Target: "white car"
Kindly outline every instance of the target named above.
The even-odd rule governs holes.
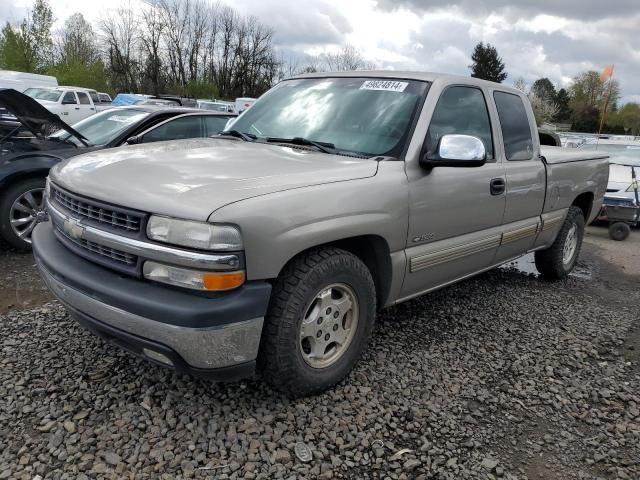
[[[240,114],[244,111],[251,107],[255,102],[258,99],[247,97],[239,97],[241,98],[236,98],[235,103],[235,109],[236,113]]]
[[[35,87],[26,89],[24,93],[36,100],[51,112],[56,114],[62,118],[67,124],[74,124],[100,111],[112,108],[109,104],[100,104],[98,94],[95,90],[78,87],[65,86],[61,86],[56,88],[47,88]]]

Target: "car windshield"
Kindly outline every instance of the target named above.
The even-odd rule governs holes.
[[[202,102],[198,106],[202,109],[214,111],[225,112],[227,111],[227,106],[223,104],[218,104]]]
[[[427,90],[428,82],[388,79],[344,78],[316,78],[283,81],[263,96],[227,128],[254,136],[265,141],[269,138],[288,139],[299,137],[318,143],[330,144],[339,152],[349,152],[369,156],[383,155],[400,157],[407,139],[421,99]]]
[[[84,136],[90,145],[103,145],[110,142],[130,126],[142,120],[147,117],[149,113],[134,109],[121,108],[102,112],[91,116],[73,125],[73,128]],[[49,137],[65,141],[70,141],[79,146],[83,144],[68,132],[64,130],[59,130]]]
[[[629,165],[640,166],[640,142],[636,143],[624,144],[621,143],[611,144],[604,143],[594,144],[586,144],[580,147],[581,149],[601,151],[610,154],[610,163],[624,164]]]
[[[40,88],[27,88],[23,93],[35,99],[40,100],[44,100],[57,102],[63,92],[62,90],[52,90]]]

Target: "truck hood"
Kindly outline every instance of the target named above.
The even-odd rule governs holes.
[[[201,221],[206,221],[212,212],[225,205],[248,198],[301,187],[370,177],[376,175],[378,162],[374,160],[332,155],[310,150],[221,138],[198,139],[162,142],[118,148],[81,155],[58,165],[51,170],[50,175],[53,182],[73,192],[107,202],[148,212]]]

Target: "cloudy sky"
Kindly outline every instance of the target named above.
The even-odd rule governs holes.
[[[277,46],[288,56],[316,55],[324,51],[338,50],[345,43],[350,43],[381,68],[437,71],[468,75],[472,47],[481,40],[493,44],[503,58],[509,76],[506,82],[511,83],[521,75],[529,83],[546,75],[558,86],[568,86],[573,76],[587,69],[601,70],[608,64],[615,63],[615,76],[620,82],[624,101],[640,101],[640,0],[321,0],[221,0],[242,13],[254,15],[275,29]],[[124,2],[134,5],[141,0],[112,0],[108,2],[81,0],[50,0],[55,15],[59,22],[78,10],[91,20]],[[33,0],[0,0],[0,21],[20,19]]]

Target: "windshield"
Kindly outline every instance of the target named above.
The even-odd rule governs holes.
[[[41,88],[29,88],[22,92],[30,97],[39,100],[45,100],[50,101],[57,102],[63,92],[62,90],[52,90]]]
[[[132,109],[121,108],[116,110],[110,110],[98,113],[87,118],[73,125],[73,128],[85,137],[90,145],[103,145],[110,142],[126,129],[130,126],[138,122],[147,117],[150,113]],[[83,144],[65,130],[59,130],[49,137],[66,141],[70,141],[79,146]]]
[[[265,140],[270,137],[285,139],[300,137],[316,142],[331,144],[338,150],[371,156],[381,155],[400,156],[410,132],[411,126],[422,97],[429,86],[426,82],[389,79],[343,78],[318,78],[314,79],[295,79],[282,82],[259,99],[251,108],[247,110],[228,128],[253,135]]]
[[[227,111],[227,106],[223,104],[220,104],[208,103],[203,102],[198,105],[202,109],[214,111],[225,112]]]
[[[640,166],[640,142],[636,143],[628,144],[608,144],[604,143],[596,144],[586,144],[580,147],[581,149],[602,151],[610,154],[610,163],[624,164],[629,165]]]

